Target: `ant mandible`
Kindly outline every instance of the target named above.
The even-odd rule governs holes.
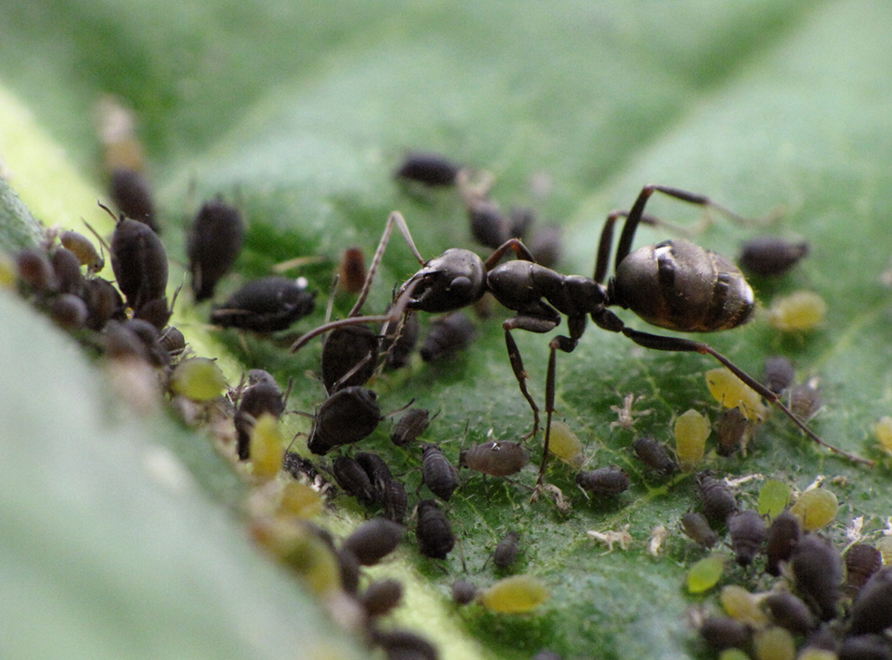
[[[653,192],[736,216],[707,197],[671,187],[645,185],[631,210],[610,213],[601,234],[593,278],[562,274],[535,263],[528,249],[517,239],[507,240],[485,261],[469,250],[452,248],[426,263],[416,248],[404,219],[397,211],[390,216],[359,300],[363,300],[394,225],[401,231],[422,268],[399,289],[389,315],[346,318],[323,325],[304,335],[291,347],[293,353],[314,337],[337,327],[359,323],[397,321],[407,311],[443,313],[471,305],[488,292],[516,315],[503,322],[509,359],[520,390],[534,413],[533,437],[540,427],[540,410],[527,389],[524,364],[511,330],[547,333],[559,325],[563,314],[567,318],[568,334],[551,339],[545,396],[546,426],[537,489],[542,485],[547,461],[556,385],[556,351],[570,353],[575,349],[590,317],[599,328],[622,334],[645,348],[675,352],[694,352],[711,355],[759,395],[776,406],[815,442],[858,463],[874,463],[825,442],[790,411],[777,396],[705,342],[646,333],[628,327],[608,307],[617,306],[631,310],[651,325],[679,332],[712,332],[735,328],[748,321],[755,307],[754,293],[739,269],[727,259],[686,240],[669,240],[632,251],[631,247],[639,224],[654,221],[643,213]],[[610,260],[615,222],[625,217],[614,260],[615,275],[604,284]],[[510,249],[519,258],[499,264]]]

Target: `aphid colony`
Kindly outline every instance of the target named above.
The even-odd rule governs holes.
[[[118,286],[97,276],[105,259],[86,237],[74,232],[48,232],[41,246],[17,255],[20,290],[60,325],[112,360],[136,358],[160,373],[170,394],[196,403],[224,401],[217,413],[234,425],[232,454],[246,464],[257,485],[252,530],[258,542],[298,572],[317,594],[347,593],[369,643],[383,647],[390,657],[437,657],[436,648],[410,632],[381,630],[374,622],[399,604],[403,586],[390,579],[361,588],[360,567],[378,563],[404,540],[406,523],[415,525],[415,544],[422,556],[445,560],[457,543],[447,504],[461,484],[460,467],[498,478],[519,473],[529,461],[527,449],[519,442],[492,441],[461,449],[456,467],[437,444],[421,441],[432,419],[427,409],[408,408],[394,426],[390,438],[421,474],[414,507],[405,486],[377,453],[351,450],[388,417],[367,385],[383,361],[393,369],[407,366],[418,334],[418,310],[446,314],[434,319],[419,352],[426,363],[445,358],[469,345],[475,326],[461,310],[487,291],[517,315],[503,323],[511,367],[534,414],[533,435],[539,429],[539,408],[527,390],[522,359],[510,331],[549,332],[567,315],[570,335],[552,340],[546,394],[545,442],[536,490],[543,486],[547,457],[552,453],[576,470],[576,484],[592,498],[615,498],[631,486],[629,475],[615,466],[583,470],[582,445],[566,424],[553,419],[556,351],[572,352],[584,329],[587,315],[599,326],[651,349],[708,353],[724,365],[709,382],[714,396],[727,408],[718,425],[718,454],[734,454],[766,412],[761,397],[776,405],[813,439],[855,460],[863,460],[825,444],[803,424],[820,404],[816,386],[792,386],[793,367],[781,357],[767,364],[763,386],[704,343],[644,333],[627,328],[606,306],[629,307],[654,326],[691,331],[731,328],[745,321],[752,309],[751,292],[732,264],[685,241],[669,241],[634,252],[630,248],[638,224],[656,222],[642,211],[652,192],[723,210],[705,197],[665,187],[645,187],[631,211],[612,214],[605,223],[594,279],[565,276],[543,267],[554,262],[555,244],[545,241],[542,251],[529,251],[515,238],[528,235],[533,215],[526,210],[504,214],[489,197],[488,183],[472,184],[468,171],[434,155],[410,154],[396,175],[424,186],[456,186],[465,204],[474,238],[497,252],[485,262],[466,250],[453,249],[428,262],[419,255],[400,216],[392,216],[367,274],[361,249],[349,248],[340,267],[342,288],[359,296],[347,319],[319,327],[294,346],[324,332],[320,374],[327,397],[316,409],[307,444],[313,461],[286,450],[278,420],[284,414],[288,396],[269,373],[257,368],[221,400],[227,383],[213,361],[191,356],[182,334],[168,323],[174,301],[167,300],[167,256],[157,233],[157,214],[144,178],[136,170],[116,169],[111,176],[112,197],[122,211],[107,249]],[[800,595],[817,617],[832,617],[839,597],[833,588],[807,585],[834,577],[808,577],[813,555],[823,553],[821,561],[837,561],[818,536],[799,532],[818,529],[832,507],[820,489],[809,491],[769,526],[759,512],[739,510],[733,492],[720,480],[704,473],[697,478],[702,514],[690,511],[681,521],[685,533],[705,548],[714,547],[726,526],[738,564],[749,567],[765,552],[767,572],[775,576],[785,562],[792,566]],[[634,264],[655,257],[661,268],[680,254],[714,263],[716,278],[732,288],[728,305],[698,328],[682,318],[692,310],[661,307],[638,296],[637,287],[649,288]],[[271,276],[248,282],[211,309],[210,320],[217,325],[262,333],[282,332],[314,311],[316,294],[303,281]],[[202,205],[189,231],[187,247],[194,302],[209,300],[238,257],[246,232],[240,211],[218,198]],[[692,410],[676,418],[676,456],[653,437],[637,437],[630,448],[652,476],[663,477],[698,469],[710,430],[708,421]],[[380,316],[361,316],[361,310],[393,226],[401,230],[423,268],[396,293],[391,310]],[[495,613],[529,612],[548,598],[547,586],[533,576],[516,574],[480,591],[462,579],[454,584],[456,603],[475,601]],[[323,505],[317,491],[330,492],[329,477],[348,495],[384,516],[366,523],[339,545],[329,534],[306,522]],[[807,252],[807,246],[766,239],[745,245],[742,262],[761,277],[782,274]],[[752,643],[753,622],[707,620],[700,632],[706,640],[730,637]],[[493,563],[498,571],[510,571],[522,549],[522,535],[512,530],[494,548]],[[849,570],[864,591],[872,584],[876,554],[867,551]],[[802,633],[805,617],[779,593],[770,606]],[[616,276],[605,286],[614,222],[626,218],[615,259]],[[852,630],[874,630],[870,612],[853,618]],[[872,586],[860,613],[885,598]],[[497,265],[509,250],[519,259]],[[777,395],[790,389],[789,409]],[[438,500],[420,497],[423,487]]]
[[[708,607],[696,611],[700,636],[709,647],[721,653],[721,658],[736,657],[728,649],[738,649],[741,658],[803,658],[807,649],[820,649],[831,654],[823,657],[857,658],[892,657],[892,642],[881,634],[892,625],[892,567],[883,565],[879,549],[861,539],[840,551],[821,530],[827,528],[837,515],[837,498],[828,488],[812,487],[801,493],[791,507],[787,507],[790,489],[785,483],[767,481],[759,496],[759,510],[741,508],[734,491],[726,482],[707,475],[699,475],[701,514],[692,510],[679,521],[686,535],[706,549],[714,548],[722,531],[727,531],[736,562],[745,569],[744,574],[758,584],[761,593],[754,593],[739,585],[727,584],[719,591],[720,615]],[[687,585],[690,593],[703,593],[716,587],[725,571],[725,557],[714,550],[712,554],[696,563],[689,571]],[[780,579],[769,587],[754,572],[753,567]]]

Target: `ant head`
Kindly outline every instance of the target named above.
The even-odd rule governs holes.
[[[467,306],[479,300],[485,291],[485,266],[479,256],[468,250],[454,248],[431,260],[402,287],[400,295],[414,282],[416,286],[407,306],[411,308],[434,313],[447,312]]]

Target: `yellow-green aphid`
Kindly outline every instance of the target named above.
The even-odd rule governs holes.
[[[263,479],[271,479],[281,470],[285,451],[285,438],[280,429],[278,421],[274,416],[268,413],[263,413],[256,421],[250,437],[250,455],[253,468],[253,474],[257,477]]]
[[[60,241],[62,245],[76,255],[81,264],[87,267],[90,273],[97,273],[103,269],[105,263],[103,258],[89,239],[78,233],[70,230],[63,232],[60,236]]]
[[[749,655],[740,649],[734,648],[729,648],[722,651],[719,655],[719,660],[751,660]]]
[[[875,546],[881,553],[883,565],[888,566],[892,565],[892,536],[883,536],[875,541]]]
[[[769,479],[764,484],[759,492],[758,501],[758,510],[761,515],[766,515],[773,519],[785,509],[789,500],[791,493],[791,489],[789,485],[783,482],[777,480]]]
[[[711,395],[723,406],[730,409],[737,408],[751,421],[761,421],[767,413],[767,408],[762,402],[760,395],[753,390],[724,366],[706,371],[706,382]]]
[[[804,531],[814,531],[823,527],[830,523],[835,517],[839,507],[837,498],[833,492],[825,488],[813,488],[804,492],[791,507],[791,511],[799,520]]]
[[[833,651],[822,649],[815,647],[806,647],[802,649],[797,657],[797,660],[838,660],[837,654]]]
[[[582,444],[579,439],[566,423],[558,420],[553,420],[551,426],[549,445],[549,450],[564,462],[575,468],[579,468],[583,464]]]
[[[17,279],[17,269],[15,261],[11,256],[4,252],[0,254],[0,288],[11,289],[15,286]]]
[[[805,290],[792,293],[788,296],[776,299],[768,310],[770,325],[784,332],[795,332],[810,331],[823,322],[827,312],[827,305],[821,296],[814,292]]]
[[[795,642],[791,633],[786,629],[779,627],[772,627],[765,630],[756,632],[752,641],[756,660],[794,660],[796,653]]]
[[[768,621],[766,613],[760,606],[759,598],[738,585],[727,585],[721,590],[720,601],[727,614],[734,619],[758,629],[764,627]]]
[[[175,394],[181,395],[193,401],[204,402],[210,401],[219,397],[227,386],[226,379],[219,367],[213,359],[196,357],[183,360],[178,364],[171,375],[170,388]]]
[[[892,417],[884,416],[874,425],[874,433],[879,443],[882,450],[891,455],[892,455]]]
[[[546,601],[549,597],[549,590],[543,581],[538,578],[528,575],[517,575],[502,579],[481,593],[477,600],[486,608],[491,611],[501,613],[525,613],[531,611]]]
[[[325,508],[321,495],[309,485],[302,483],[291,481],[283,486],[277,511],[277,515],[284,517],[291,517],[299,519],[309,519],[320,513]]]
[[[725,558],[721,555],[713,554],[696,562],[689,571],[686,580],[687,588],[690,593],[702,593],[714,587],[718,582],[723,572],[725,562]]]
[[[319,595],[330,593],[341,588],[341,577],[339,564],[331,547],[314,533],[310,532],[305,532],[294,537],[288,545],[282,557],[283,561],[299,574],[311,591]]]
[[[676,442],[676,453],[680,468],[686,472],[693,471],[702,461],[705,451],[705,444],[711,430],[709,420],[693,409],[687,411],[676,419],[674,431]]]

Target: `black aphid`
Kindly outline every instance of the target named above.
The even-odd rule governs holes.
[[[314,309],[316,292],[308,292],[304,281],[275,276],[270,276],[247,283],[220,306],[214,308],[211,314],[211,322],[224,327],[231,327],[260,332],[273,332],[287,329],[296,321],[311,313]]]
[[[421,554],[428,557],[438,559],[445,559],[455,544],[455,537],[450,522],[435,500],[422,500],[417,507],[417,515],[416,536]]]
[[[724,523],[728,517],[737,510],[737,503],[734,494],[728,485],[722,480],[717,479],[702,473],[698,478],[699,492],[704,515],[711,524]]]
[[[803,599],[822,620],[828,621],[835,617],[843,578],[842,559],[840,553],[826,538],[813,534],[807,534],[801,538],[793,551],[790,563],[795,580],[796,589]]]
[[[671,457],[663,445],[651,437],[639,437],[631,445],[632,449],[637,457],[651,470],[665,476],[672,475],[677,469],[677,465]]]
[[[118,167],[112,171],[110,185],[110,196],[121,213],[128,218],[146,225],[155,233],[159,233],[159,227],[155,218],[155,209],[151,191],[148,182],[143,175],[132,169]]]
[[[439,660],[439,653],[436,647],[418,634],[400,629],[393,629],[385,631],[374,628],[371,632],[372,641],[384,650],[389,660]]]
[[[388,613],[398,605],[403,596],[403,584],[394,578],[370,583],[363,593],[359,596],[359,601],[366,613],[370,617],[382,616]]]
[[[377,367],[379,350],[379,338],[372,329],[365,325],[350,325],[332,330],[325,338],[321,359],[321,372],[323,384],[327,392],[331,393],[336,388],[342,388],[350,386],[362,386],[370,379]],[[351,371],[351,375],[345,378]]]
[[[430,443],[426,443],[421,446],[423,451],[422,466],[423,483],[427,485],[430,491],[445,501],[449,501],[458,484],[458,472],[454,465],[448,460],[437,445]]]
[[[244,243],[245,227],[240,211],[219,198],[204,203],[198,213],[189,231],[187,251],[192,277],[192,285],[196,303],[211,298],[218,282],[232,267]]]
[[[616,495],[620,494],[628,489],[630,485],[630,480],[627,474],[623,470],[613,467],[604,467],[590,471],[577,474],[576,483],[585,490],[596,495]]]
[[[396,425],[390,437],[392,442],[398,446],[405,448],[423,434],[427,429],[430,423],[430,416],[428,410],[419,408],[411,408],[405,412]]]
[[[358,386],[352,386],[337,391],[322,404],[316,414],[312,431],[307,444],[310,451],[316,454],[323,455],[335,447],[358,442],[369,436],[377,427],[382,419],[381,412],[376,393]]]
[[[778,394],[782,392],[792,384],[796,374],[794,365],[789,359],[783,356],[774,356],[766,359],[763,374],[762,383],[770,390]]]
[[[48,293],[56,290],[57,284],[55,273],[50,260],[44,252],[35,248],[25,248],[16,254],[16,265],[19,279],[22,283],[35,292],[41,294]]]
[[[464,605],[468,604],[474,600],[477,594],[477,588],[473,584],[466,580],[462,579],[457,579],[452,586],[452,597],[454,602],[459,605]]]
[[[408,497],[406,489],[404,485],[396,479],[392,479],[385,484],[383,495],[384,513],[384,517],[399,524],[404,524],[404,520],[408,509]]]
[[[716,450],[720,456],[730,456],[739,450],[745,445],[747,432],[750,424],[748,419],[739,407],[723,410],[719,418],[718,425],[718,439]]]
[[[293,478],[297,480],[306,479],[312,483],[317,479],[318,471],[312,461],[301,456],[295,452],[290,451],[285,453],[283,460],[283,469],[292,475]]]
[[[353,595],[357,595],[360,577],[361,566],[356,556],[352,551],[341,549],[336,554],[338,561],[342,587],[345,592]]]
[[[851,633],[856,635],[867,633],[879,633],[888,628],[892,627],[892,566],[886,566],[873,574],[865,584],[852,604],[851,613]]]
[[[71,251],[63,247],[56,247],[51,256],[51,262],[56,279],[58,292],[65,293],[74,294],[78,296],[82,295],[84,283],[85,281],[80,269],[81,265],[79,258]]]
[[[159,344],[168,354],[172,358],[179,357],[185,351],[186,345],[185,337],[180,330],[173,326],[168,326],[164,328],[159,337]]]
[[[848,587],[855,591],[859,590],[869,579],[873,574],[880,570],[882,563],[882,556],[879,550],[867,543],[854,543],[847,551],[845,555],[846,579]]]
[[[94,277],[85,280],[83,296],[89,312],[86,324],[88,328],[97,331],[101,331],[109,320],[123,321],[127,318],[125,304],[121,295],[112,283],[102,278]]]
[[[799,384],[788,388],[787,393],[789,400],[789,408],[800,420],[807,421],[811,419],[818,411],[822,404],[822,398],[819,390],[814,382],[810,382]]]
[[[332,466],[332,472],[335,480],[339,487],[349,495],[356,497],[358,501],[367,506],[374,504],[378,499],[376,491],[367,473],[357,461],[345,455],[341,455],[336,458]]]
[[[741,268],[751,274],[764,277],[776,277],[784,274],[809,252],[809,245],[806,241],[796,242],[791,242],[776,237],[764,236],[750,240],[743,245],[738,261]]]
[[[766,537],[766,523],[758,512],[751,510],[742,510],[728,517],[727,524],[732,546],[738,564],[742,566],[749,566],[757,555]]]
[[[774,621],[778,625],[797,635],[804,635],[817,626],[818,622],[816,618],[805,603],[795,595],[788,592],[779,591],[768,594],[764,600],[767,605]]]
[[[559,227],[551,226],[543,229],[537,232],[528,243],[528,247],[537,264],[541,265],[547,268],[554,268],[562,258],[563,248],[562,233]]]
[[[396,178],[414,182],[430,187],[445,186],[451,186],[455,184],[457,175],[461,167],[439,154],[419,152],[408,153],[394,174]]]
[[[520,533],[512,530],[508,532],[498,544],[493,554],[493,563],[499,569],[504,570],[510,567],[516,559],[519,553],[519,549]]]
[[[725,617],[710,617],[704,621],[700,628],[700,635],[707,644],[715,650],[719,651],[730,648],[745,648],[749,645],[752,635],[750,628],[736,619]]]
[[[468,198],[467,212],[470,223],[471,232],[475,240],[482,245],[496,250],[511,237],[511,219],[500,209],[497,204],[488,199],[475,196]]]
[[[695,512],[686,512],[681,519],[682,528],[685,534],[700,545],[706,548],[711,548],[718,542],[719,538],[717,533],[710,527],[709,523],[703,515]]]
[[[377,501],[383,501],[384,493],[386,484],[394,480],[392,473],[388,465],[381,457],[376,454],[368,452],[355,452],[354,458],[368,476],[376,494]]]
[[[468,347],[473,340],[475,333],[474,325],[462,311],[455,311],[443,316],[439,317],[432,322],[427,336],[420,347],[419,352],[423,360],[429,363],[449,357],[459,351]]]
[[[771,575],[776,576],[780,574],[780,562],[789,560],[800,538],[800,525],[797,517],[788,510],[785,510],[774,519],[767,531],[765,548],[766,558],[766,571]]]
[[[111,263],[119,289],[124,296],[129,307],[138,313],[143,306],[154,301],[163,300],[166,308],[165,292],[168,280],[168,262],[165,250],[156,233],[143,223],[121,216],[118,220],[111,241]]]
[[[55,296],[50,302],[48,309],[50,316],[57,325],[64,329],[71,331],[84,327],[89,314],[87,306],[80,297],[70,293],[63,293]]]
[[[852,635],[843,640],[838,650],[837,656],[838,660],[892,660],[892,647],[887,637],[879,634]]]
[[[480,444],[460,452],[459,465],[484,474],[501,477],[513,475],[521,470],[528,463],[528,454],[520,443],[507,441],[494,441]]]
[[[395,549],[405,536],[405,530],[403,526],[382,518],[375,518],[361,525],[342,543],[342,549],[353,553],[361,565],[368,566],[376,564]]]
[[[284,413],[285,405],[283,394],[273,376],[266,371],[257,369],[248,373],[249,385],[242,393],[234,418],[234,423],[237,434],[237,447],[238,455],[241,460],[247,460],[250,456],[250,436],[255,422],[262,414],[267,413],[272,415],[278,419]]]

